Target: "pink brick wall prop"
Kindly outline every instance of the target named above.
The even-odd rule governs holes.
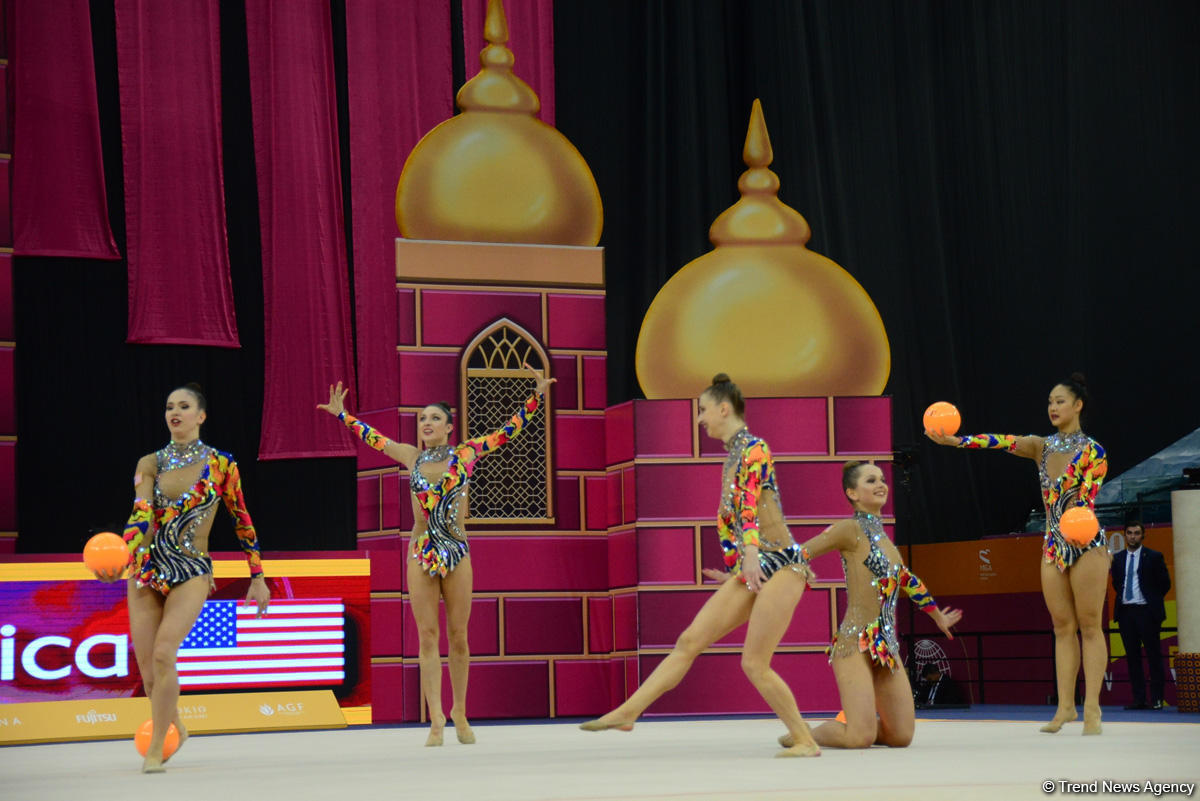
[[[561,591],[578,592],[608,590],[608,563],[606,538],[589,535],[565,536],[539,534],[528,536],[474,536],[471,540],[471,552],[474,571],[474,588],[476,592]]]
[[[371,669],[372,709],[372,717],[374,721],[397,721],[416,718],[406,718],[405,713],[404,673],[405,666],[399,663],[384,663],[382,664],[373,664]]]
[[[505,653],[510,655],[538,654],[583,653],[583,604],[580,598],[505,598],[504,603],[505,629]]]
[[[638,629],[637,606],[637,594],[632,592],[618,593],[613,595],[614,643],[614,649],[618,651],[636,650],[637,646]]]
[[[632,460],[634,456],[634,438],[633,417],[634,401],[607,408],[605,419],[606,423],[605,446],[606,465],[616,465]]]
[[[472,600],[471,612],[468,624],[468,640],[471,652],[475,656],[499,655],[499,599],[487,597],[477,597]],[[386,654],[415,658],[419,655],[419,632],[408,599],[385,599],[390,605],[387,613],[396,617],[381,618],[388,621],[401,621],[402,650],[392,650]],[[444,603],[439,603],[439,654],[444,657],[448,655],[447,627]],[[373,601],[372,612],[376,610],[374,603],[379,603],[379,598]],[[378,621],[372,631],[379,626]]]
[[[397,309],[399,338],[397,345],[411,346],[416,344],[416,331],[415,290],[409,289],[397,289]]]
[[[0,257],[0,340],[7,341],[13,341],[15,337],[13,310],[12,259],[12,254],[2,253]]]
[[[673,646],[678,637],[692,620],[701,607],[712,596],[709,590],[644,592],[639,593],[640,648],[668,648]],[[781,646],[814,646],[824,648],[829,642],[829,591],[808,589],[805,593],[780,642]],[[741,626],[719,641],[717,645],[742,646],[747,627]]]
[[[381,475],[382,503],[382,529],[398,529],[402,537],[406,542],[413,527],[414,517],[407,474],[402,475],[397,471]]]
[[[606,356],[584,356],[582,359],[583,365],[583,405],[585,409],[600,410],[604,409],[607,403],[606,362]]]
[[[635,468],[631,467],[623,469],[621,474],[622,490],[622,505],[621,520],[622,524],[634,523],[638,518],[637,502],[637,486],[636,482],[637,474]]]
[[[561,717],[603,714],[610,709],[610,688],[613,665],[607,660],[559,660],[555,663],[556,715]]]
[[[633,529],[612,533],[608,538],[608,587],[613,588],[633,586],[638,583],[637,566],[637,551],[639,535],[637,531]]]
[[[402,352],[398,355],[401,387],[399,405],[420,407],[438,401],[445,401],[456,407],[458,395],[458,369],[459,355],[452,353],[434,353]]]
[[[622,474],[621,470],[612,470],[606,474],[607,494],[608,501],[606,518],[609,527],[621,525],[622,519],[623,491]]]
[[[0,442],[0,531],[15,531],[17,523],[16,486],[16,442]]]
[[[694,530],[690,528],[659,528],[645,527],[638,532],[637,551],[638,576],[640,585],[667,584],[692,584],[695,580]]]
[[[371,583],[370,588],[372,593],[385,592],[399,592],[404,590],[404,578],[406,566],[406,553],[401,549],[387,550],[373,548],[365,552],[371,563]]]
[[[637,457],[691,457],[693,452],[692,441],[696,425],[692,415],[692,403],[686,400],[658,400],[654,401],[635,401],[635,448]]]
[[[579,486],[581,478],[577,476],[560,476],[555,479],[554,488],[555,493],[554,502],[554,513],[557,521],[555,527],[560,530],[581,530],[581,515]]]
[[[600,295],[571,295],[549,294],[547,302],[548,329],[548,347],[603,350],[606,346],[605,335],[605,298]]]
[[[680,685],[649,707],[647,715],[744,714],[767,713],[769,708],[741,670],[739,654],[708,653],[700,656]],[[775,655],[771,665],[791,688],[802,711],[834,711],[837,697],[836,684],[823,653],[784,653]],[[646,677],[661,660],[660,656],[642,657],[640,668],[641,676]]]
[[[644,464],[637,467],[638,520],[669,520],[694,519],[700,514],[715,516],[719,500],[720,464]]]
[[[842,480],[842,467],[840,462],[776,462],[776,473],[784,508],[789,517],[827,517],[838,518],[848,516],[850,511],[841,488]]]
[[[530,332],[535,338],[542,339],[541,300],[539,293],[441,291],[425,289],[422,293],[421,321],[422,327],[422,344],[464,346],[480,331],[499,318],[507,317]]]
[[[605,596],[587,598],[588,620],[588,649],[590,653],[607,653],[613,651],[613,602],[611,597]]]
[[[811,398],[752,398],[746,400],[746,419],[749,430],[767,441],[775,456],[792,455],[824,455],[828,453],[828,442],[827,399],[823,397]],[[725,452],[723,444],[719,440],[707,436],[700,432],[699,442],[701,456],[723,456]]]
[[[0,246],[11,247],[13,243],[12,236],[11,191],[11,164],[9,158],[0,158]]]
[[[889,454],[891,450],[892,435],[891,424],[891,399],[887,397],[843,397],[834,399],[834,418],[835,450],[837,454]]]
[[[603,457],[604,451],[605,419],[598,415],[573,415],[569,413],[560,412],[555,414],[555,464],[558,470],[605,470]]]
[[[357,481],[357,531],[378,531],[380,526],[379,476],[374,476],[360,477]]]
[[[14,348],[0,347],[0,434],[11,435],[16,435],[16,408]]]
[[[576,356],[550,356],[551,376],[557,379],[551,387],[551,406],[555,409],[574,409],[579,407],[578,368]]]
[[[373,598],[370,603],[370,611],[373,624],[371,631],[370,653],[372,657],[379,656],[400,656],[404,649],[404,621],[408,611],[400,598]],[[378,557],[378,551],[372,555],[372,563]]]
[[[586,502],[586,526],[588,530],[604,531],[608,526],[608,508],[609,501],[608,478],[600,476],[588,476],[584,478]]]
[[[468,707],[472,718],[480,719],[495,718],[536,718],[549,716],[549,664],[544,661],[472,662],[470,669]],[[444,709],[448,712],[453,704],[448,669],[444,665],[442,683]]]

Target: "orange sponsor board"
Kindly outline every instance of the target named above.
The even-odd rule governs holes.
[[[182,696],[179,708],[181,721],[191,734],[338,728],[344,728],[347,724],[335,697],[330,690],[314,691],[204,694]],[[0,745],[59,742],[132,737],[139,726],[150,717],[150,706],[147,698],[99,699],[5,704],[0,706]]]
[[[1040,570],[1042,538],[1039,534],[910,546],[910,567],[926,584],[934,596],[1040,592]]]
[[[963,595],[1034,592],[1041,592],[1040,575],[1043,537],[1038,533],[995,538],[909,546],[908,562],[913,571],[922,578],[934,595]],[[1173,577],[1173,535],[1171,526],[1151,526],[1146,528],[1145,545],[1163,553],[1168,569]],[[1109,550],[1119,555],[1124,547],[1122,529],[1108,529]],[[1112,593],[1110,580],[1109,605],[1111,610]],[[1174,599],[1174,588],[1166,597]]]

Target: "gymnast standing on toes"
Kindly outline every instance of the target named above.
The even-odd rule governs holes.
[[[1073,505],[1094,508],[1094,500],[1108,468],[1104,449],[1080,429],[1088,398],[1086,379],[1077,372],[1051,389],[1048,401],[1048,415],[1057,432],[1047,437],[982,434],[971,436],[953,436],[927,431],[925,435],[938,444],[967,448],[1002,449],[1016,455],[1037,461],[1046,519],[1040,575],[1043,594],[1054,627],[1058,701],[1055,717],[1040,730],[1056,734],[1065,723],[1078,719],[1073,699],[1080,665],[1080,646],[1075,633],[1082,633],[1082,660],[1085,679],[1084,723],[1083,735],[1099,735],[1102,729],[1099,696],[1108,654],[1101,622],[1111,560],[1103,528],[1082,548],[1066,542],[1058,526],[1062,514]]]
[[[410,540],[407,578],[412,609],[418,628],[420,682],[432,725],[425,746],[442,746],[445,720],[442,703],[439,645],[439,598],[445,602],[449,645],[449,668],[453,701],[450,713],[460,743],[471,744],[476,741],[465,711],[469,661],[467,632],[471,603],[473,573],[463,521],[470,479],[480,459],[517,436],[545,400],[546,389],[557,379],[547,379],[526,364],[536,382],[534,393],[499,431],[452,445],[447,444],[454,425],[448,404],[434,403],[420,411],[418,422],[424,449],[392,441],[346,412],[343,403],[349,390],[340,383],[330,387],[329,403],[316,406],[343,421],[364,443],[405,466],[410,474],[410,489],[415,521]]]
[[[143,765],[143,773],[163,772],[163,743],[171,722],[177,727],[181,748],[188,734],[178,714],[179,684],[176,662],[178,649],[193,626],[214,586],[208,540],[217,504],[222,501],[234,519],[236,535],[248,561],[251,579],[246,601],[256,603],[259,618],[266,612],[270,597],[262,571],[256,534],[242,495],[240,475],[234,458],[199,441],[199,428],[206,418],[206,401],[198,385],[192,383],[169,394],[164,415],[172,438],[163,449],[140,458],[134,478],[136,498],[124,535],[130,551],[130,565],[135,573],[127,581],[127,604],[136,659],[147,698],[151,701],[153,731]],[[125,571],[118,570],[96,576],[106,582],[116,582]]]
[[[888,498],[888,487],[879,466],[852,460],[843,467],[843,492],[854,509],[854,516],[834,524],[802,546],[806,562],[831,550],[840,551],[847,585],[847,611],[828,651],[846,721],[826,721],[812,733],[821,747],[864,748],[877,744],[901,748],[910,744],[914,733],[915,717],[913,694],[907,675],[900,662],[896,625],[896,607],[901,589],[952,640],[951,628],[962,618],[961,610],[939,608],[923,584],[903,563],[898,550],[884,532],[879,515]],[[790,734],[779,738],[782,745],[791,745]]]
[[[744,672],[790,732],[791,744],[777,756],[819,756],[820,751],[799,711],[791,690],[770,666],[772,655],[789,623],[810,574],[784,521],[772,458],[767,443],[749,432],[744,421],[744,400],[740,389],[722,372],[698,399],[698,421],[709,436],[724,441],[728,454],[722,471],[718,529],[728,571],[705,570],[705,574],[722,582],[677,641],[675,647],[627,701],[599,719],[580,724],[587,732],[611,729],[632,730],[635,721],[653,701],[678,684],[697,657],[714,642],[748,621],[742,664]]]

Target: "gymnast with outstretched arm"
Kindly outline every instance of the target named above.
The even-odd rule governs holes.
[[[409,539],[407,576],[411,605],[418,629],[420,682],[431,724],[425,746],[442,746],[445,721],[442,704],[439,644],[439,599],[445,603],[449,649],[448,661],[453,700],[450,714],[460,743],[471,744],[476,741],[465,710],[469,663],[468,629],[473,581],[469,546],[463,523],[471,477],[480,459],[516,437],[545,402],[546,390],[555,380],[525,365],[535,380],[534,392],[501,428],[485,436],[468,439],[456,445],[448,444],[454,425],[449,404],[435,403],[422,408],[417,420],[423,448],[391,440],[345,411],[344,401],[349,390],[340,383],[330,386],[329,402],[316,407],[340,419],[362,442],[403,465],[410,472],[410,491],[415,523]]]

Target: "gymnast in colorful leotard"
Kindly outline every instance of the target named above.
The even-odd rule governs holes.
[[[501,429],[485,436],[470,439],[452,446],[447,443],[454,427],[449,405],[442,403],[428,405],[419,413],[418,424],[424,449],[392,441],[345,411],[344,400],[348,391],[341,383],[330,387],[330,401],[317,407],[341,419],[364,443],[408,468],[415,523],[410,539],[407,575],[411,606],[418,629],[420,678],[431,724],[426,746],[442,746],[445,721],[442,703],[439,646],[439,598],[445,602],[449,648],[448,661],[453,700],[450,712],[459,742],[468,744],[476,742],[465,709],[469,661],[467,630],[471,606],[473,573],[463,521],[471,476],[481,458],[516,437],[543,404],[548,386],[555,381],[526,366],[536,380],[534,393]]]
[[[247,601],[257,604],[259,617],[266,612],[270,596],[262,570],[256,533],[242,494],[240,474],[234,458],[199,441],[199,428],[206,418],[206,401],[198,385],[190,384],[168,395],[165,416],[172,438],[164,448],[139,460],[134,479],[136,498],[124,535],[130,554],[131,576],[126,583],[131,635],[146,695],[150,699],[154,726],[143,767],[144,772],[163,771],[163,740],[172,721],[180,733],[180,746],[188,735],[178,713],[179,684],[176,663],[177,650],[197,619],[213,586],[212,563],[206,549],[217,504],[223,503],[233,518],[238,542],[247,556],[251,578]],[[97,577],[109,582],[118,580],[125,571],[117,570]]]
[[[1102,733],[1099,697],[1108,655],[1101,623],[1111,557],[1103,528],[1082,549],[1065,541],[1058,527],[1062,513],[1072,506],[1094,507],[1094,500],[1108,468],[1104,449],[1081,430],[1081,420],[1088,398],[1086,380],[1077,372],[1051,389],[1047,413],[1057,432],[1047,437],[985,434],[952,437],[938,432],[925,432],[936,443],[958,447],[999,449],[1037,461],[1046,520],[1040,576],[1043,593],[1053,624],[1055,637],[1058,707],[1053,719],[1040,730],[1055,734],[1066,723],[1076,720],[1075,688],[1081,660],[1077,631],[1082,636],[1082,663],[1085,680],[1084,720],[1083,735]]]
[[[799,711],[791,690],[770,665],[772,655],[787,627],[810,574],[784,520],[772,456],[766,442],[750,433],[744,420],[744,399],[738,387],[722,372],[698,398],[698,421],[709,436],[723,441],[728,453],[721,475],[721,499],[718,509],[718,530],[727,571],[705,570],[704,575],[722,582],[677,641],[675,647],[626,702],[604,716],[580,725],[586,731],[617,729],[628,731],[651,703],[679,683],[701,652],[739,626],[748,623],[742,658],[743,671],[787,728],[792,742],[778,756],[798,757],[819,756],[819,749]]]
[[[939,608],[921,580],[904,564],[898,550],[885,533],[879,516],[889,494],[882,470],[873,464],[851,461],[843,467],[843,492],[855,510],[854,516],[834,524],[802,546],[806,562],[834,549],[840,552],[847,585],[847,611],[829,649],[829,660],[834,672],[846,721],[827,721],[812,732],[821,747],[864,748],[877,744],[903,748],[911,742],[916,722],[912,689],[900,659],[895,613],[901,590],[952,639],[951,629],[961,618],[961,610]],[[788,746],[791,739],[785,734],[779,741]]]

